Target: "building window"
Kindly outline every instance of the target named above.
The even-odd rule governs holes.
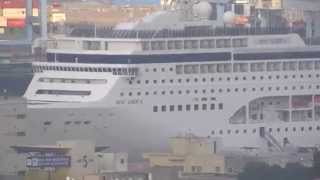
[[[202,104],[202,110],[207,110],[207,104]]]
[[[210,110],[215,110],[215,104],[210,104]]]
[[[161,108],[162,112],[166,112],[166,106],[164,105],[163,104]]]
[[[174,111],[174,105],[170,105],[170,112]]]
[[[191,107],[192,106],[188,104],[187,106],[186,104],[186,111],[190,111]]]
[[[158,112],[158,106],[153,106],[153,112]]]
[[[199,109],[199,105],[198,104],[194,104],[194,111],[198,111]]]

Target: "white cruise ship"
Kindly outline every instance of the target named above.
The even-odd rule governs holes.
[[[224,0],[209,0],[207,1],[177,1],[165,10],[152,14],[139,22],[133,23],[121,24],[112,30],[106,30],[105,34],[95,32],[97,37],[62,37],[49,40],[47,54],[48,62],[34,62],[33,67],[35,74],[24,96],[27,100],[30,107],[40,112],[49,109],[57,113],[59,109],[77,109],[78,113],[93,111],[95,115],[80,121],[72,117],[68,120],[55,119],[53,112],[50,121],[43,119],[44,126],[53,129],[51,135],[77,124],[84,127],[81,132],[85,137],[86,125],[102,121],[98,126],[106,123],[105,135],[99,138],[108,142],[111,146],[125,151],[152,150],[165,145],[168,137],[182,133],[191,132],[201,136],[221,137],[223,148],[237,150],[245,148],[257,149],[263,151],[273,149],[281,151],[287,146],[304,147],[316,147],[320,142],[320,47],[307,45],[299,34],[288,31],[265,30],[261,27],[241,28],[229,28],[229,20],[235,18],[231,12],[226,13]]]

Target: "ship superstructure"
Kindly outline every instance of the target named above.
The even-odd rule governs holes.
[[[33,62],[35,75],[25,94],[31,108],[51,108],[55,109],[66,108],[101,108],[103,113],[107,112],[112,114],[112,120],[107,119],[109,126],[107,139],[115,139],[115,143],[125,149],[125,142],[131,142],[130,147],[134,149],[144,148],[151,149],[164,142],[170,136],[189,131],[202,136],[220,136],[226,149],[241,149],[247,147],[261,150],[274,149],[281,151],[288,146],[308,147],[319,144],[320,126],[320,47],[306,45],[300,35],[288,29],[273,29],[260,27],[240,28],[226,27],[226,21],[230,22],[230,15],[224,13],[225,1],[176,2],[174,9],[158,12],[146,18],[141,22],[120,25],[114,30],[107,30],[95,37],[71,37],[57,38],[49,41],[47,53],[48,62]],[[67,121],[56,121],[56,126],[64,127]]]

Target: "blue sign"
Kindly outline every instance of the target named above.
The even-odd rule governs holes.
[[[69,156],[33,156],[35,157],[31,157],[27,158],[26,166],[29,168],[33,168],[52,167],[70,167],[71,163],[71,157]]]

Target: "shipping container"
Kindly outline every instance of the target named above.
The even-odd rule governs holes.
[[[0,29],[2,27],[6,27],[7,25],[7,18],[6,17],[0,16]]]
[[[26,16],[26,9],[24,8],[7,8],[3,9],[3,16],[9,19],[24,19]],[[38,9],[34,8],[33,11],[33,16],[37,17],[38,15]]]
[[[10,28],[14,28],[23,29],[25,26],[25,20],[23,19],[7,19],[7,27]]]

